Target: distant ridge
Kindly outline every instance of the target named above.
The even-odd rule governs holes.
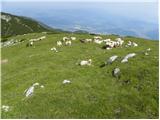
[[[28,33],[43,32],[52,32],[56,33],[58,32],[62,32],[62,30],[56,29],[54,29],[46,25],[41,22],[35,20],[31,18],[22,16],[18,16],[7,13],[1,12],[1,35],[2,37],[6,37],[14,35],[19,35]]]

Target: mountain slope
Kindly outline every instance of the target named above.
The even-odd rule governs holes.
[[[132,37],[124,37],[124,44],[128,44],[128,41],[133,41],[137,43],[139,47],[120,47],[109,50],[102,49],[102,45],[91,43],[81,43],[78,39],[93,38],[93,35],[83,34],[45,34],[46,39],[34,43],[35,47],[26,47],[28,40],[44,36],[44,33],[31,33],[33,34],[21,35],[8,38],[16,40],[25,39],[26,41],[16,45],[2,48],[2,77],[1,81],[2,95],[2,100],[1,104],[10,106],[10,110],[8,112],[2,111],[2,118],[45,118],[43,119],[52,118],[87,118],[85,119],[94,118],[158,118],[159,111],[158,110],[159,100],[158,93],[159,89],[158,78],[158,69],[159,64],[158,55],[158,41],[141,39]],[[56,53],[50,50],[54,45],[56,48],[56,42],[65,36],[75,36],[78,40],[73,41],[71,46],[67,46],[57,47],[59,52]],[[24,100],[24,91],[37,81],[40,85],[44,85],[44,88],[36,87],[32,96]],[[100,69],[101,64],[113,55],[118,55],[118,58],[114,63]],[[83,67],[76,64],[81,60],[90,59],[90,57],[93,61],[93,66],[85,66]],[[137,54],[134,58],[129,59],[128,63],[121,63],[121,59],[126,55],[133,52]],[[121,77],[118,79],[112,76],[112,70],[117,67],[120,68],[121,73]],[[110,35],[102,36],[104,39],[109,38],[114,40],[118,36]],[[70,80],[72,84],[62,84],[64,79]],[[149,48],[151,48],[149,55],[145,55],[144,51]]]
[[[53,29],[47,26],[40,22],[33,20],[33,19],[21,16],[17,16],[2,12],[1,13],[1,24],[2,38],[3,36],[7,37],[5,36],[17,35],[29,33],[38,32],[50,31],[54,32],[58,32],[58,30]]]

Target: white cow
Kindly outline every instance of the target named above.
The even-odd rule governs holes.
[[[103,41],[96,39],[93,41],[98,44],[101,44]]]
[[[102,37],[100,36],[94,36],[94,39],[102,39]]]
[[[73,43],[69,40],[65,42],[65,45],[69,45],[69,46]]]
[[[106,39],[102,41],[106,43],[111,41],[111,39]]]
[[[71,37],[71,40],[76,40],[76,37]]]
[[[132,43],[135,48],[136,46],[137,48],[138,44],[134,42]]]
[[[138,44],[134,42],[128,41],[127,45],[125,46],[128,47],[133,47],[131,46],[136,47],[138,46]]]
[[[62,46],[62,42],[61,41],[57,41],[57,46]]]
[[[148,48],[147,51],[151,51],[151,48]]]
[[[70,39],[67,37],[63,37],[63,42],[67,41],[68,40]]]
[[[145,55],[148,56],[150,54],[146,52],[145,51]]]
[[[46,36],[43,36],[38,39],[42,39],[41,40],[46,38]]]
[[[118,46],[122,46],[124,42],[125,41],[120,38],[116,38],[115,41],[117,42]]]
[[[129,46],[132,46],[132,42],[130,41],[129,40],[127,45]]]
[[[86,42],[92,42],[92,39],[85,39]]]

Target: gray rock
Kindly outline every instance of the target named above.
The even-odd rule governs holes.
[[[116,68],[112,71],[112,75],[117,78],[120,78],[120,68]]]

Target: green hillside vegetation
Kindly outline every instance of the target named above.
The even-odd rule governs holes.
[[[53,34],[46,34],[46,39],[34,43],[35,47],[26,47],[26,45],[30,39],[39,37],[45,35],[42,33],[31,33],[31,34],[9,37],[8,40],[13,39],[25,39],[25,42],[12,46],[2,48],[1,61],[6,60],[8,61],[1,64],[2,70],[2,78],[1,82],[2,96],[2,105],[6,105],[10,106],[10,110],[7,112],[2,111],[1,118],[70,118],[125,118],[158,118],[159,114],[158,106],[159,96],[158,92],[159,90],[158,81],[159,77],[158,70],[159,70],[158,47],[159,41],[140,39],[142,38],[124,37],[125,45],[129,40],[137,43],[138,47],[120,47],[109,50],[102,49],[103,45],[99,45],[95,43],[81,43],[78,39],[86,38],[93,38],[93,35],[85,34],[71,34],[67,33]],[[75,36],[78,40],[72,42],[71,46],[56,47],[56,42],[65,36]],[[40,83],[45,88],[36,87],[33,96],[24,100],[25,96],[24,91],[36,82]],[[113,55],[117,55],[119,56],[118,60],[107,66],[102,68],[100,67],[107,59]],[[76,64],[82,60],[86,60],[87,59],[92,59],[93,61],[92,66],[80,66]],[[128,63],[121,63],[122,58],[129,53],[137,53],[135,57],[129,59]],[[117,67],[120,68],[121,74],[120,79],[115,78],[112,74],[112,70]],[[103,35],[102,38],[110,38],[114,40],[118,36],[110,35]],[[148,56],[144,55],[144,51],[149,48],[151,48]],[[50,50],[54,46],[60,51],[56,53]],[[62,84],[64,79],[70,80],[71,84]],[[18,30],[23,30],[23,28],[15,28]]]
[[[43,24],[42,23],[30,18],[21,16],[17,16],[2,12],[1,13],[1,27],[2,25],[1,29],[2,33],[1,34],[3,38],[4,38],[14,35],[20,35],[28,33],[43,32],[53,32],[57,33],[61,32],[61,30],[53,29]]]

